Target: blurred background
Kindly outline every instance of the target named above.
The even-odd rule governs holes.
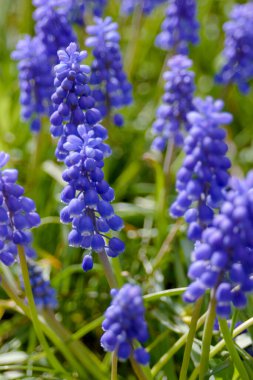
[[[126,125],[122,128],[109,125],[109,142],[114,153],[105,162],[106,177],[116,194],[114,205],[116,211],[125,220],[125,228],[120,234],[126,245],[126,252],[117,260],[113,260],[114,268],[121,283],[128,281],[136,282],[142,286],[144,294],[168,288],[182,287],[188,285],[187,270],[192,246],[185,236],[185,227],[169,218],[166,210],[175,198],[175,176],[184,155],[178,150],[174,156],[168,188],[164,189],[161,160],[149,151],[152,138],[151,128],[163,91],[163,80],[161,76],[168,54],[153,46],[165,14],[166,4],[157,8],[151,15],[144,16],[138,26],[134,16],[121,16],[119,0],[109,0],[105,13],[118,22],[121,36],[121,46],[126,70],[134,92],[134,103],[122,111]],[[34,231],[35,239],[34,245],[38,253],[38,258],[57,291],[59,303],[58,318],[74,332],[86,323],[99,317],[109,304],[110,296],[102,268],[96,259],[95,269],[89,273],[84,274],[80,265],[83,254],[82,250],[67,247],[68,227],[59,223],[59,212],[61,208],[59,197],[63,184],[61,177],[62,166],[56,160],[54,155],[55,143],[49,134],[49,120],[45,118],[40,135],[32,135],[28,124],[20,121],[19,87],[16,63],[10,57],[19,39],[25,34],[34,35],[33,8],[30,0],[0,0],[0,148],[11,155],[10,166],[19,169],[19,183],[25,187],[26,195],[34,199],[43,223]],[[225,88],[215,84],[213,78],[221,65],[224,36],[222,26],[235,2],[231,0],[198,0],[198,20],[200,24],[200,44],[190,49],[190,57],[194,63],[193,69],[196,75],[196,95],[202,97],[211,96],[225,100],[225,110],[233,114],[234,119],[228,130],[229,155],[233,164],[232,173],[242,176],[252,168],[253,154],[253,100],[252,91],[246,96],[241,95],[235,86]],[[179,297],[162,301],[157,309],[151,302],[148,307],[148,320],[152,342],[159,332],[168,331],[169,337],[156,344],[152,353],[152,361],[156,361],[177,338],[177,334],[183,332],[192,306],[185,306]],[[26,319],[1,306],[3,318],[0,328],[0,355],[11,350],[33,351],[33,329]],[[83,341],[100,355],[105,356],[98,344],[102,329],[98,327],[83,337]],[[181,351],[174,361],[167,364],[160,378],[165,380],[170,372],[170,380],[176,379],[176,369],[183,355]],[[84,49],[85,29],[77,26],[80,46]],[[168,196],[165,202],[161,201],[165,190]],[[0,297],[5,300],[6,296],[0,289]],[[18,269],[14,265],[13,271],[18,277]],[[86,23],[92,23],[92,18],[87,18]],[[251,313],[251,304],[245,314]],[[194,347],[198,360],[198,347]],[[89,53],[88,63],[93,59]],[[110,363],[107,355],[104,360]]]

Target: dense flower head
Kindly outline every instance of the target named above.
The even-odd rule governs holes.
[[[196,19],[196,0],[169,0],[168,7],[166,13],[166,17],[162,25],[162,29],[161,33],[157,36],[156,41],[156,45],[162,49],[166,50],[173,49],[178,52],[184,54],[188,52],[188,43],[196,44],[198,41],[198,31],[199,25]]]
[[[35,251],[31,248],[32,234],[30,229],[40,224],[40,216],[36,213],[34,201],[24,196],[23,197],[24,191],[23,187],[17,184],[18,171],[14,169],[3,169],[9,159],[9,155],[3,152],[0,152],[0,230],[0,260],[7,266],[13,264],[17,255],[17,245],[23,246],[25,252],[28,257],[35,257]]]
[[[157,109],[157,118],[153,125],[153,133],[157,136],[153,142],[152,149],[162,151],[166,149],[169,140],[171,140],[178,146],[182,145],[184,140],[183,131],[189,129],[189,123],[186,116],[189,111],[193,110],[193,94],[195,89],[194,82],[194,73],[188,70],[192,65],[192,61],[184,55],[177,55],[168,60],[167,66],[171,69],[163,74],[165,82],[163,101],[162,105]]]
[[[157,6],[161,4],[166,2],[166,0],[122,0],[121,10],[123,14],[124,13],[129,15],[129,14],[133,13],[137,6],[142,6],[142,9],[143,13],[148,14],[152,12],[156,7]]]
[[[143,303],[141,288],[136,285],[126,284],[120,290],[113,289],[111,292],[113,299],[110,306],[105,313],[105,319],[102,325],[102,327],[105,332],[101,338],[101,345],[105,350],[110,352],[115,351],[118,357],[123,360],[128,359],[133,352],[135,358],[138,363],[145,365],[149,363],[149,355],[144,348],[133,349],[134,339],[143,344],[149,337],[147,325],[145,318],[145,311]]]
[[[13,59],[18,61],[19,79],[21,93],[20,94],[20,100],[22,108],[21,113],[22,119],[25,121],[30,121],[30,127],[33,132],[37,132],[40,130],[41,116],[49,113],[50,107],[50,98],[53,91],[53,78],[50,65],[45,47],[40,38],[36,37],[31,38],[28,34],[24,39],[19,41],[14,52],[12,54]]]
[[[106,17],[104,20],[100,18],[95,18],[95,25],[87,26],[87,33],[91,36],[86,39],[86,46],[94,48],[93,49],[94,60],[91,67],[91,78],[90,83],[92,87],[92,95],[96,102],[96,106],[100,111],[103,117],[109,114],[116,109],[125,105],[129,105],[132,101],[132,87],[128,81],[124,71],[121,53],[119,44],[120,36],[118,32],[118,24],[112,21],[111,17]],[[123,119],[121,115],[116,113],[114,116],[114,123],[118,126],[123,126]]]
[[[34,299],[36,305],[39,309],[46,308],[55,309],[57,306],[56,292],[51,286],[50,281],[45,280],[42,270],[33,260],[29,259],[27,261],[30,283]],[[24,287],[23,282],[22,285]]]
[[[51,116],[51,133],[53,137],[60,137],[56,151],[56,156],[59,160],[63,160],[67,156],[68,152],[64,147],[68,135],[78,134],[77,127],[79,124],[86,123],[92,126],[102,118],[98,110],[94,108],[95,101],[91,95],[91,91],[88,83],[90,70],[89,66],[81,64],[82,60],[87,57],[87,52],[83,51],[79,52],[76,43],[72,43],[64,50],[59,50],[58,55],[60,63],[55,66],[55,80],[54,82],[56,90],[52,96],[53,103],[56,110]]]
[[[34,12],[35,28],[36,33],[43,43],[45,47],[47,53],[51,60],[51,64],[54,65],[57,59],[57,51],[62,48],[64,48],[69,45],[70,42],[76,41],[76,36],[68,20],[68,16],[67,12],[64,12],[64,0],[33,0],[33,3],[36,8]]]
[[[197,243],[193,252],[192,257],[193,261],[189,269],[188,276],[195,281],[188,288],[184,295],[185,302],[194,302],[204,293],[206,289],[215,289],[215,294],[217,302],[217,315],[227,318],[231,312],[231,303],[235,307],[241,309],[245,307],[247,302],[246,294],[253,291],[253,237],[252,233],[253,223],[253,186],[250,187],[241,180],[241,186],[227,191],[225,199],[220,209],[220,213],[214,216],[212,225],[205,230],[201,237],[201,242]],[[250,182],[252,183],[252,172]]]
[[[232,117],[230,113],[221,112],[224,104],[221,100],[214,101],[210,96],[204,100],[197,98],[194,101],[195,110],[188,113],[187,118],[190,124],[188,135],[185,139],[184,144],[184,150],[186,155],[181,168],[177,173],[176,188],[178,192],[177,198],[170,208],[170,212],[173,217],[185,216],[185,220],[190,224],[188,231],[188,237],[193,240],[198,240],[201,236],[203,229],[211,223],[213,218],[214,213],[213,209],[218,208],[224,198],[223,191],[229,180],[229,175],[227,171],[231,166],[230,161],[225,155],[228,149],[227,145],[224,140],[227,132],[219,125],[231,123]]]
[[[105,250],[108,256],[115,257],[124,251],[124,243],[116,237],[109,238],[106,234],[111,230],[118,231],[123,227],[123,222],[114,212],[111,202],[114,198],[114,191],[104,179],[104,175],[102,169],[104,165],[104,158],[110,155],[111,151],[108,145],[103,142],[107,137],[107,131],[102,125],[98,124],[102,114],[94,107],[94,101],[88,83],[89,79],[87,75],[90,71],[88,66],[81,64],[82,59],[88,55],[85,51],[79,52],[74,42],[65,50],[58,51],[60,62],[55,68],[56,77],[55,82],[57,89],[53,97],[57,109],[51,117],[51,132],[54,137],[60,137],[56,153],[57,158],[64,161],[66,168],[63,173],[63,179],[68,183],[61,195],[61,200],[68,205],[61,210],[61,222],[66,223],[72,223],[72,229],[69,235],[69,245],[91,250],[84,258],[82,268],[86,271],[91,269],[93,265],[91,251],[99,253]]]
[[[224,61],[225,61],[220,73],[216,76],[216,80],[220,83],[225,84],[232,83],[236,83],[243,94],[249,91],[249,82],[253,77],[253,30],[252,26],[253,22],[253,3],[251,2],[241,5],[235,5],[230,15],[230,20],[224,24],[224,30],[226,34],[225,45],[223,53]]]

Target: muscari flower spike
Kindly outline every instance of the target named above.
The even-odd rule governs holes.
[[[206,289],[214,289],[217,303],[216,311],[219,317],[228,318],[231,313],[231,303],[235,308],[242,309],[246,306],[247,300],[246,295],[253,291],[253,237],[252,233],[253,223],[253,174],[252,171],[245,181],[235,180],[231,187],[227,192],[219,214],[215,215],[211,226],[204,231],[201,237],[201,241],[196,244],[195,249],[192,254],[192,263],[187,274],[193,281],[189,286],[184,295],[185,302],[194,302],[205,293]]]
[[[41,116],[49,114],[51,101],[50,100],[53,90],[53,78],[50,65],[45,47],[40,38],[36,37],[31,38],[28,34],[24,39],[19,41],[14,52],[12,54],[12,58],[18,61],[19,79],[21,93],[20,94],[21,112],[21,116],[24,121],[30,121],[30,128],[32,132],[39,132],[41,125]]]
[[[136,349],[133,348],[134,339],[143,344],[149,337],[147,325],[144,314],[145,312],[142,296],[142,292],[140,287],[136,285],[126,284],[120,290],[112,289],[111,294],[113,298],[111,304],[105,313],[105,319],[102,324],[103,331],[105,331],[101,338],[101,346],[107,351],[111,352],[115,351],[119,359],[127,360],[133,352],[135,360],[142,365],[148,364],[149,360],[149,354],[144,348],[140,347]]]
[[[169,140],[172,140],[175,145],[178,146],[182,145],[184,140],[184,130],[189,130],[189,123],[186,116],[189,111],[193,110],[193,94],[195,89],[194,82],[194,73],[188,70],[192,65],[192,61],[184,55],[177,55],[168,60],[167,66],[169,67],[169,71],[166,71],[163,76],[165,81],[163,100],[163,104],[157,109],[157,118],[153,125],[153,133],[158,136],[153,140],[152,147],[153,150],[164,151],[166,148]]]
[[[104,20],[100,18],[95,18],[95,25],[86,27],[87,33],[91,36],[86,39],[86,46],[94,48],[93,49],[94,60],[91,67],[91,78],[90,82],[92,89],[92,95],[96,102],[96,106],[100,111],[103,117],[111,114],[114,110],[126,105],[129,105],[132,101],[132,87],[128,80],[123,68],[122,58],[119,45],[120,37],[118,30],[118,24],[112,21],[111,17],[106,17]],[[124,122],[123,118],[119,113],[115,113],[113,118],[115,125],[122,126]]]
[[[57,158],[64,161],[66,168],[63,174],[63,178],[68,184],[62,192],[61,200],[68,205],[61,210],[61,222],[66,223],[72,223],[72,230],[69,235],[69,245],[90,250],[90,254],[86,255],[83,260],[83,270],[87,271],[93,268],[92,250],[100,254],[104,249],[108,256],[115,257],[124,251],[124,243],[116,237],[109,238],[106,234],[111,230],[118,231],[123,227],[123,222],[114,212],[111,202],[114,198],[114,191],[104,179],[104,175],[102,169],[104,165],[103,159],[111,153],[109,146],[103,142],[107,136],[107,130],[98,123],[101,117],[100,113],[94,106],[95,101],[91,95],[91,91],[88,84],[89,67],[80,63],[88,54],[83,51],[79,52],[75,43],[71,43],[67,49],[58,51],[60,64],[55,67],[55,84],[57,88],[53,98],[57,109],[51,118],[51,132],[54,137],[60,137],[56,154]]]
[[[169,0],[168,7],[166,13],[166,17],[162,25],[162,29],[161,33],[157,36],[156,41],[156,46],[162,49],[166,50],[173,49],[179,53],[183,54],[187,54],[188,50],[188,44],[190,43],[195,44],[199,41],[198,34],[199,25],[196,19],[196,0]]]
[[[142,6],[142,9],[143,13],[148,14],[152,12],[156,7],[167,1],[165,0],[122,0],[121,11],[123,14],[127,14],[128,15],[132,13],[133,13],[137,6]]]
[[[224,104],[221,100],[214,101],[210,96],[204,100],[197,98],[194,101],[195,110],[188,113],[187,118],[190,124],[188,135],[185,139],[184,144],[184,150],[186,155],[181,168],[177,173],[176,188],[178,192],[177,198],[170,208],[170,212],[173,217],[179,217],[184,216],[187,223],[189,223],[188,235],[189,239],[194,240],[200,239],[202,232],[212,221],[214,213],[214,209],[219,207],[224,198],[223,190],[228,183],[229,175],[227,171],[231,165],[230,161],[225,155],[228,149],[227,145],[224,140],[227,132],[219,125],[231,123],[232,115],[225,112],[221,112]]]
[[[50,281],[45,280],[42,270],[33,260],[29,259],[27,261],[30,282],[34,299],[36,306],[40,309],[46,308],[51,309],[55,309],[58,305],[56,297],[56,292],[51,286]],[[21,280],[23,289],[24,288],[23,281]]]
[[[248,2],[250,3],[239,5],[235,5],[230,15],[230,20],[224,24],[223,28],[226,34],[224,52],[223,50],[224,64],[220,71],[216,76],[216,81],[222,84],[237,83],[239,90],[243,93],[247,93],[249,90],[249,82],[253,77],[253,30],[252,26],[253,22],[253,2]]]
[[[18,253],[17,248],[18,245],[23,246],[25,253],[28,257],[35,257],[35,252],[31,246],[32,236],[30,229],[40,224],[40,216],[36,213],[34,201],[24,196],[24,188],[16,183],[19,172],[15,169],[3,169],[9,160],[9,155],[3,152],[0,152],[0,230],[0,259],[5,265],[9,266],[13,264]]]
[[[37,35],[41,40],[45,47],[48,56],[51,62],[51,65],[55,65],[57,61],[57,51],[62,48],[64,48],[69,45],[69,43],[77,40],[76,36],[71,25],[68,20],[68,15],[66,11],[64,11],[64,1],[60,0],[33,0],[33,4],[36,8],[33,15],[35,22],[35,30]]]

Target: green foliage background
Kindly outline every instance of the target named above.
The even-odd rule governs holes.
[[[185,226],[170,219],[167,213],[168,206],[175,197],[174,182],[183,154],[178,150],[174,156],[168,187],[165,186],[161,165],[149,151],[150,144],[152,140],[151,127],[163,90],[161,74],[167,55],[153,45],[166,9],[161,6],[151,15],[142,19],[140,29],[133,25],[133,18],[119,16],[119,1],[111,0],[105,12],[119,22],[122,39],[121,44],[126,68],[134,88],[134,104],[123,111],[126,122],[121,130],[109,124],[109,141],[113,150],[112,156],[106,160],[105,169],[106,177],[116,192],[115,209],[125,222],[125,228],[120,235],[126,243],[126,251],[118,260],[113,260],[113,265],[121,284],[130,281],[141,285],[145,294],[166,289],[187,286],[187,272],[192,246],[185,236]],[[39,136],[32,136],[28,125],[20,120],[19,91],[16,63],[9,58],[20,36],[26,33],[33,34],[32,7],[30,0],[0,0],[0,149],[9,153],[11,157],[10,166],[19,169],[19,183],[26,187],[26,195],[34,199],[43,224],[34,231],[36,247],[40,263],[51,277],[53,286],[57,289],[59,302],[57,316],[73,333],[100,317],[110,302],[109,290],[102,268],[96,259],[95,269],[84,275],[80,265],[83,252],[67,246],[68,227],[59,224],[59,195],[62,188],[61,173],[62,168],[54,158],[55,143],[49,133],[49,121],[45,119],[42,132]],[[233,164],[232,173],[241,176],[251,169],[253,157],[252,135],[253,125],[253,102],[252,91],[246,96],[242,96],[235,87],[224,88],[214,84],[213,78],[220,65],[224,39],[222,26],[235,2],[231,0],[198,0],[198,18],[200,22],[200,44],[190,50],[190,56],[193,60],[196,77],[196,95],[203,97],[209,95],[224,99],[226,111],[233,113],[234,120],[228,131],[229,154]],[[14,363],[29,363],[36,356],[37,342],[31,325],[27,318],[15,312],[4,291],[0,289],[0,313],[2,320],[0,327],[0,379],[19,378],[29,379],[50,378],[50,374],[30,375],[24,370],[19,370],[13,378],[10,372]],[[182,303],[181,297],[173,297],[147,304],[147,318],[150,330],[151,368],[186,330],[193,307]],[[101,333],[100,323],[81,339],[109,368],[110,356],[104,354],[99,344]],[[226,352],[211,363],[216,379],[231,379],[234,373]],[[184,350],[180,350],[155,378],[177,380]],[[119,365],[122,379],[134,379],[129,366],[125,363]],[[201,341],[197,339],[194,344],[192,355],[193,363],[198,363]],[[239,314],[238,319],[244,320],[253,314],[253,304],[251,299],[247,310]],[[84,47],[85,31],[78,29],[80,45]],[[16,264],[12,270],[18,282],[18,268]],[[25,352],[30,358],[19,356]],[[2,366],[8,363],[8,371]],[[10,354],[16,353],[14,360]],[[39,362],[44,363],[43,357]]]

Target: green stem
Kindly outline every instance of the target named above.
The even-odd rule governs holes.
[[[183,361],[180,373],[180,377],[179,380],[187,380],[187,374],[190,361],[190,358],[192,350],[192,346],[194,339],[196,331],[197,323],[201,309],[202,304],[203,300],[203,297],[196,302],[191,320],[190,327],[186,343],[184,354]]]
[[[230,329],[231,334],[232,334],[236,324],[236,322],[238,315],[239,311],[238,309],[234,309],[234,312],[232,318]]]
[[[174,147],[174,143],[173,139],[170,139],[168,142],[163,166],[163,170],[165,175],[165,178],[166,188],[168,184],[169,173],[172,159],[172,158]]]
[[[137,48],[140,35],[142,19],[143,7],[143,0],[142,0],[139,5],[137,5],[135,10],[134,12],[132,25],[131,30],[131,37],[130,42],[127,49],[125,60],[126,64],[125,63],[127,73],[130,78],[132,74],[134,66]]]
[[[54,330],[64,343],[64,344],[68,346],[71,351],[80,362],[81,363],[85,364],[86,369],[94,376],[94,379],[106,380],[106,369],[102,365],[102,364],[92,352],[90,352],[88,348],[79,341],[73,341],[71,334],[67,329],[56,320],[54,315],[49,309],[43,313],[45,319],[51,328]]]
[[[113,271],[109,260],[105,251],[104,250],[99,253],[99,258],[103,266],[108,283],[111,288],[117,288],[118,286],[116,278]]]
[[[67,361],[71,364],[73,368],[78,370],[80,374],[81,378],[85,378],[87,374],[83,370],[75,359],[65,343],[59,338],[58,334],[54,332],[51,328],[40,320],[39,319],[40,328],[47,336],[63,355]],[[2,281],[2,285],[4,289],[10,298],[14,300],[19,309],[20,312],[24,314],[30,319],[32,319],[30,310],[16,294],[16,290],[12,287],[7,278],[3,274]],[[65,379],[72,379],[74,378],[65,372]],[[103,379],[103,377],[99,377],[99,371],[97,368],[97,379]]]
[[[33,323],[36,334],[41,344],[44,349],[51,364],[58,372],[63,373],[65,372],[65,370],[57,359],[52,352],[48,344],[40,327],[39,319],[38,318],[37,311],[33,296],[32,290],[31,288],[29,274],[26,259],[23,247],[19,246],[18,251],[23,278],[25,290],[30,310],[31,319]]]
[[[183,287],[185,288],[179,288],[166,290],[154,293],[149,294],[144,296],[143,298],[145,302],[150,302],[158,300],[163,297],[169,297],[181,295],[183,293],[184,293],[187,288]]]
[[[253,326],[253,317],[244,322],[234,330],[232,336],[234,338],[239,335],[245,330],[252,326]],[[214,346],[209,355],[209,360],[216,356],[225,346],[226,344],[224,339],[221,340],[221,341]],[[198,375],[200,370],[200,366],[197,366],[192,373],[189,379],[190,380],[194,380],[196,379]]]
[[[111,380],[116,380],[118,379],[117,372],[118,360],[116,351],[115,350],[112,354],[112,358],[111,375]]]
[[[133,356],[131,355],[130,359],[131,365],[136,375],[139,380],[148,380],[146,376],[139,365],[135,360]]]
[[[188,335],[188,331],[187,333],[183,334],[179,340],[173,345],[169,351],[160,358],[159,362],[156,363],[151,370],[153,377],[155,377],[159,372],[168,362],[181,347],[186,343]],[[206,312],[203,316],[201,316],[197,323],[197,325],[196,330],[197,330],[204,324],[207,314]]]
[[[212,292],[208,310],[207,315],[207,317],[204,328],[202,344],[202,349],[200,363],[200,373],[199,380],[204,380],[207,372],[208,371],[210,347],[213,333],[213,327],[215,319],[216,313],[216,305],[215,292],[216,291]]]
[[[236,349],[228,326],[226,320],[224,319],[219,318],[219,323],[222,334],[224,339],[226,343],[226,346],[228,350],[233,362],[241,377],[241,379],[245,380],[249,380],[248,374],[244,366]]]
[[[72,334],[71,339],[72,340],[77,340],[81,338],[91,331],[95,329],[96,328],[101,325],[104,319],[104,316],[100,317],[87,324],[79,329],[79,330]]]

